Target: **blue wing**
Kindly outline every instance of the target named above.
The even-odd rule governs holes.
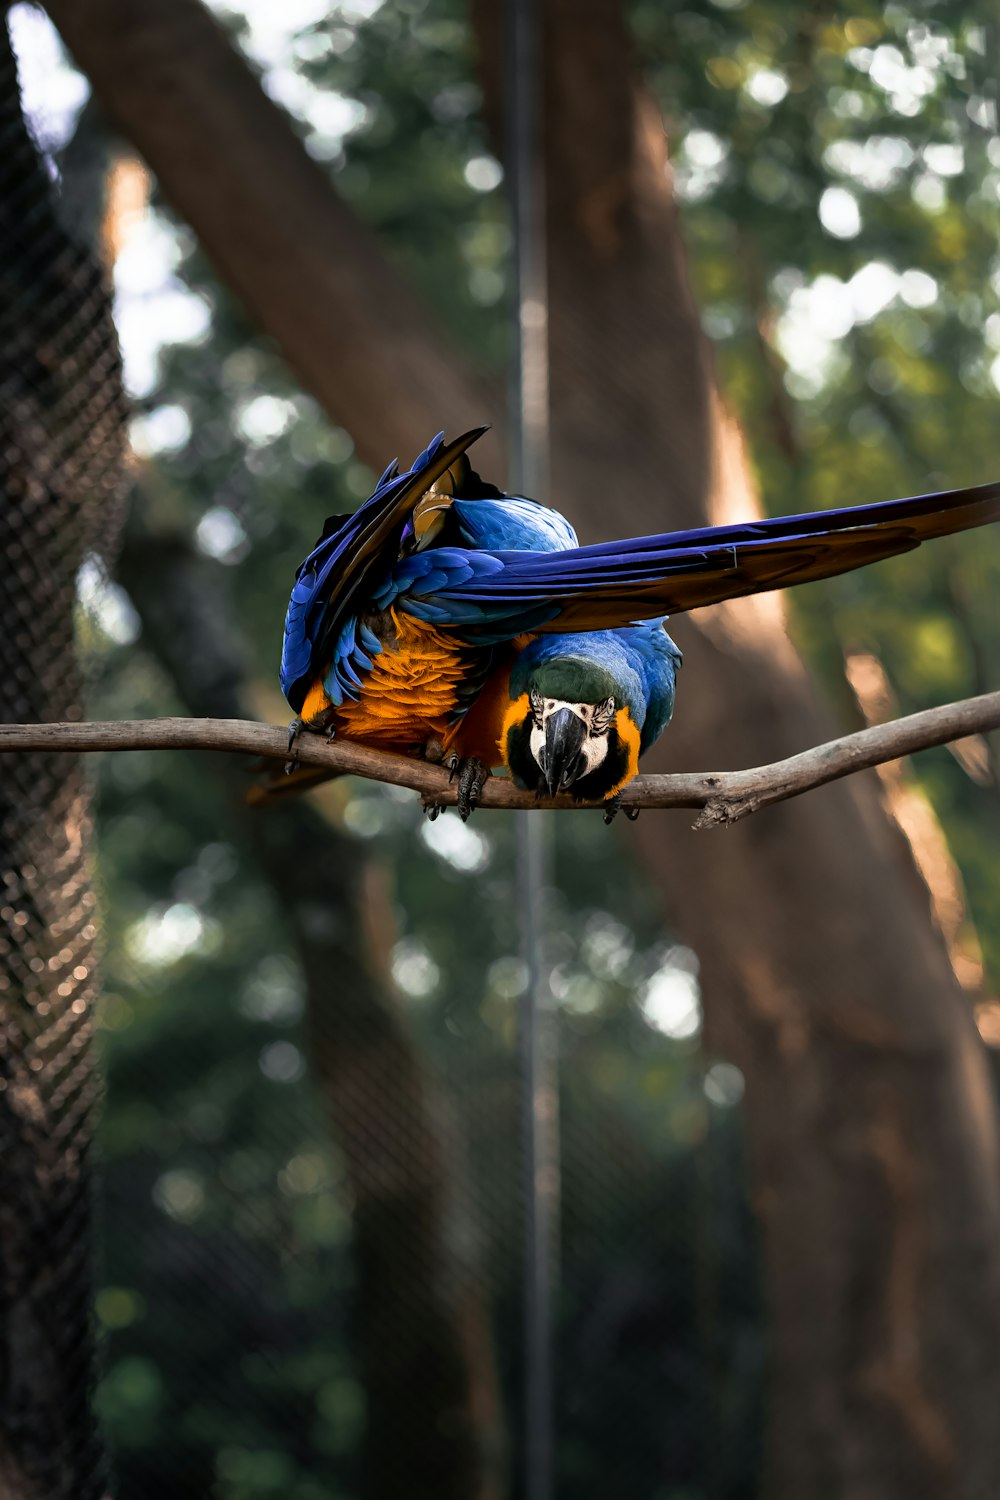
[[[473,500],[455,499],[451,506],[462,540],[470,548],[498,552],[506,550],[552,552],[577,548],[579,544],[574,529],[561,514],[532,500],[520,497],[503,495],[498,497]]]
[[[440,433],[402,476],[395,462],[387,468],[371,497],[351,515],[330,517],[316,547],[298,570],[287,611],[281,663],[281,688],[297,712],[318,670],[334,657],[345,664],[349,673],[354,651],[346,640],[360,604],[366,604],[361,587],[372,574],[378,577],[398,554],[403,532],[419,500],[486,429],[480,426],[446,446]]]
[[[605,630],[631,621],[678,613],[739,596],[824,578],[918,547],[922,541],[1000,519],[1000,482],[872,505],[756,521],[742,525],[674,532],[552,552],[481,551],[444,547],[402,559],[384,582],[379,598],[392,599],[413,615],[483,642],[505,639],[524,632]]]

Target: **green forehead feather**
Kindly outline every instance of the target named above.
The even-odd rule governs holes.
[[[622,701],[620,685],[606,668],[594,662],[570,656],[562,656],[538,665],[531,674],[533,682],[543,697],[559,699],[565,702],[597,704],[615,696],[618,705]]]

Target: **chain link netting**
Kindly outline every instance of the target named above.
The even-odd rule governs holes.
[[[106,1493],[105,1463],[90,1406],[95,1370],[92,1305],[91,1151],[100,1086],[92,1040],[97,927],[90,873],[91,804],[83,765],[72,755],[6,755],[0,768],[0,1495],[16,1500],[95,1500]],[[81,718],[81,676],[73,643],[77,575],[85,556],[108,549],[122,511],[125,411],[118,352],[106,281],[92,257],[71,239],[59,222],[55,190],[22,116],[16,65],[5,23],[0,40],[0,718],[11,723]]]

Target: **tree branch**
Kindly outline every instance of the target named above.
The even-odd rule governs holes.
[[[621,794],[624,808],[701,808],[695,827],[704,828],[736,822],[754,812],[851,774],[968,735],[1000,728],[1000,691],[930,709],[839,738],[772,764],[738,771],[638,776]],[[0,726],[0,751],[76,751],[158,749],[194,749],[244,753],[275,761],[288,758],[286,729],[247,720],[175,717],[150,720]],[[300,764],[411,788],[421,794],[425,805],[455,806],[458,793],[441,766],[350,743],[304,734],[295,745]],[[564,799],[538,799],[504,779],[492,778],[483,789],[480,805],[491,808],[564,810],[592,805]]]

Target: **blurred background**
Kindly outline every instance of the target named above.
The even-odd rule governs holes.
[[[145,752],[96,759],[91,864],[99,894],[100,999],[90,957],[59,960],[44,899],[25,905],[42,863],[9,798],[4,838],[25,848],[3,917],[8,958],[27,932],[38,950],[3,986],[26,1017],[7,1039],[59,1119],[97,1137],[96,1215],[70,1237],[97,1255],[96,1332],[76,1307],[74,1379],[97,1357],[99,1440],[82,1401],[64,1409],[66,1450],[86,1455],[87,1483],[5,1416],[13,1497],[103,1495],[106,1448],[121,1497],[490,1500],[523,1496],[523,1195],[516,1009],[527,980],[518,931],[513,820],[497,813],[425,822],[413,794],[349,779],[265,812],[245,808],[251,769],[228,758]],[[1000,1485],[1000,1180],[993,1092],[1000,1035],[1000,756],[978,736],[764,813],[729,832],[691,834],[685,813],[647,813],[635,827],[546,814],[550,851],[543,967],[555,1010],[560,1158],[552,1445],[560,1500],[988,1496]],[[354,508],[395,453],[407,461],[439,429],[496,423],[487,472],[500,481],[513,245],[503,162],[502,8],[480,0],[250,0],[246,2],[56,0],[11,8],[5,79],[4,311],[23,462],[47,484],[48,507],[17,506],[3,574],[21,655],[46,693],[5,701],[5,716],[110,719],[193,713],[285,721],[276,665],[288,588],[327,514]],[[1000,476],[1000,149],[995,15],[984,2],[792,7],[762,0],[542,0],[553,404],[552,496],[585,538],[874,500]],[[655,768],[716,769],[763,763],[867,723],[998,687],[1000,543],[983,531],[779,600],[747,601],[675,623],[687,664]],[[20,641],[54,575],[24,562],[49,544],[43,513],[61,530],[62,623],[75,619],[85,696],[80,698],[47,630]],[[69,757],[17,758],[20,804],[69,826],[58,795]],[[65,1039],[104,1070],[74,1116],[46,1070]],[[52,1150],[79,1195],[86,1161],[63,1129]],[[91,837],[83,781],[74,781],[75,847]],[[55,1376],[27,1382],[41,1408],[59,1398]],[[3,1285],[32,1281],[26,1254]]]

